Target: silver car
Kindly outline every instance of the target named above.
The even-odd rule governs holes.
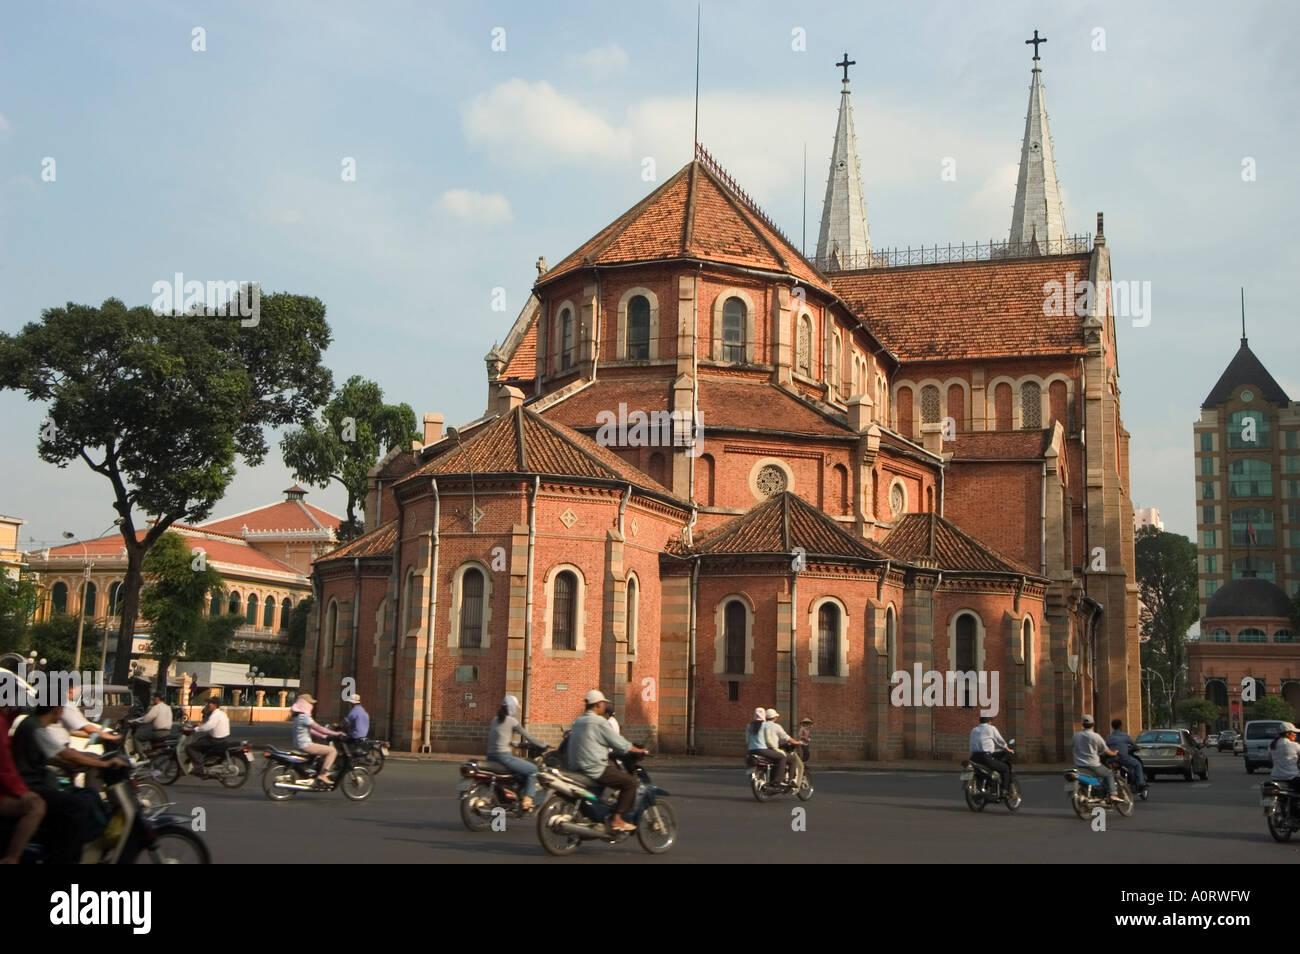
[[[1163,774],[1179,774],[1189,782],[1195,773],[1201,780],[1208,778],[1208,757],[1203,746],[1185,729],[1152,729],[1141,732],[1135,739],[1137,750],[1135,754],[1142,762],[1147,777]]]

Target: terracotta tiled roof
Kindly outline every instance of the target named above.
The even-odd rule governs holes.
[[[666,182],[547,272],[539,285],[586,265],[643,262],[683,258],[695,258],[787,273],[812,286],[826,290],[829,282],[786,240],[761,219],[746,201],[730,188],[704,163],[693,160]]]
[[[238,534],[245,528],[251,531],[276,531],[295,532],[329,530],[336,530],[343,519],[302,500],[287,500],[199,525],[201,529]]]
[[[677,500],[666,488],[594,441],[559,423],[547,420],[527,408],[521,406],[480,428],[459,446],[453,441],[409,478],[442,474],[487,473],[532,473],[600,479],[634,485]]]
[[[991,460],[1002,459],[1040,460],[1050,442],[1052,429],[1039,430],[973,432],[959,433],[954,441],[943,445],[945,452],[951,451],[954,458]]]
[[[767,381],[728,380],[713,378],[706,373],[701,375],[699,393],[700,419],[703,425],[706,445],[710,428],[768,429],[816,435],[821,434],[845,435],[851,433],[846,422],[819,412],[803,400]],[[562,422],[572,427],[588,428],[597,426],[596,415],[602,411],[618,412],[619,403],[626,403],[629,412],[638,409],[647,413],[670,410],[672,380],[607,377],[573,395],[543,408],[540,412],[550,420]]]
[[[910,562],[922,559],[933,561],[943,570],[1010,574],[1039,578],[1036,572],[970,536],[950,522],[932,513],[905,514],[881,543],[882,548],[896,557]]]
[[[991,357],[1084,352],[1081,321],[1068,306],[1061,316],[1045,316],[1045,282],[1066,282],[1066,273],[1072,273],[1076,283],[1089,278],[1089,254],[1011,260],[992,260],[928,266],[881,268],[839,273],[830,277],[833,289],[902,362],[968,357]]]
[[[693,552],[707,554],[744,553],[791,553],[796,546],[803,548],[808,557],[845,557],[883,561],[889,557],[874,544],[854,537],[825,515],[792,493],[783,492],[756,506],[696,541]]]
[[[1239,349],[1203,403],[1202,408],[1209,408],[1227,403],[1233,393],[1239,386],[1250,385],[1256,388],[1264,400],[1275,404],[1286,405],[1291,401],[1286,393],[1265,368],[1247,344],[1247,339],[1243,337]]]
[[[203,550],[208,561],[226,566],[291,574],[301,578],[301,572],[290,564],[277,559],[235,537],[220,533],[210,533],[207,528],[174,524],[168,529],[181,535],[192,551]],[[120,534],[113,534],[85,542],[84,553],[90,557],[116,558],[121,556],[122,540]],[[49,549],[51,558],[80,558],[83,554],[82,543],[75,543]],[[137,539],[142,540],[148,531],[143,529],[137,531]]]
[[[534,318],[503,372],[502,377],[508,379],[526,379],[530,380],[536,376],[537,322]]]
[[[395,548],[397,522],[394,520],[366,533],[322,557],[314,562],[319,563],[339,559],[365,558],[375,556],[391,556]]]

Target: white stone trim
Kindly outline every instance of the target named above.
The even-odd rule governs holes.
[[[753,657],[754,643],[754,626],[755,614],[752,602],[749,597],[741,593],[731,593],[721,598],[715,606],[715,651],[714,674],[726,681],[746,681],[752,678],[754,669]],[[726,673],[725,608],[733,600],[739,601],[744,608],[746,614],[744,641],[745,647],[744,651],[745,667],[744,673]]]
[[[658,360],[658,351],[660,316],[658,299],[656,294],[648,288],[638,286],[629,289],[620,297],[617,308],[616,353],[616,360],[623,361],[630,360],[627,356],[628,330],[628,305],[631,299],[639,295],[645,297],[649,304],[649,341],[648,360],[653,361]]]
[[[885,610],[885,644],[888,670],[887,677],[898,670],[898,615],[893,603],[888,603]],[[893,620],[893,640],[890,639],[890,620]]]
[[[752,467],[748,476],[748,484],[750,492],[757,500],[762,501],[770,499],[761,492],[757,486],[757,477],[762,468],[768,465],[775,465],[784,472],[786,479],[786,492],[795,492],[794,474],[789,465],[783,459],[772,457],[765,457],[759,459]]]
[[[745,364],[753,364],[755,348],[755,327],[756,309],[750,293],[740,288],[732,287],[720,291],[715,299],[712,310],[712,360],[719,363],[735,364],[737,362],[727,362],[722,358],[723,350],[723,313],[726,300],[733,297],[739,298],[746,306],[745,334]]]
[[[482,574],[484,582],[482,616],[480,632],[480,645],[476,648],[485,650],[490,647],[490,626],[491,610],[492,576],[487,566],[478,560],[468,560],[456,568],[451,581],[451,598],[448,612],[449,626],[446,642],[447,648],[460,650],[464,649],[475,650],[475,647],[461,647],[460,642],[461,616],[463,597],[463,578],[470,569],[476,569]]]
[[[586,585],[585,578],[580,568],[573,564],[561,563],[551,567],[544,580],[544,650],[547,656],[582,656],[585,652],[585,599]],[[558,650],[553,647],[554,582],[558,575],[565,570],[573,573],[577,581],[574,627],[575,631],[575,650]]]
[[[1021,645],[1026,671],[1026,683],[1030,686],[1036,685],[1037,628],[1032,616],[1026,614],[1021,623]]]
[[[639,624],[639,603],[642,588],[638,576],[635,572],[628,572],[625,593],[625,617],[626,651],[629,659],[635,659],[637,654],[637,643]],[[631,598],[635,592],[635,599]]]
[[[948,646],[948,671],[957,671],[956,652],[956,623],[959,617],[965,614],[973,616],[976,622],[975,666],[977,671],[982,671],[985,667],[985,642],[986,628],[981,615],[975,609],[964,607],[953,612],[949,619],[947,626]]]
[[[823,681],[832,680],[841,681],[846,680],[849,674],[848,665],[848,644],[849,616],[847,608],[841,600],[833,596],[822,596],[814,600],[810,607],[808,619],[810,657],[808,665],[808,675],[814,679]],[[831,674],[823,674],[818,671],[818,664],[820,653],[820,634],[818,617],[822,606],[829,603],[837,606],[840,615],[839,640],[837,666],[838,672]]]
[[[339,613],[337,597],[332,597],[327,605],[324,623],[322,627],[323,633],[322,643],[324,647],[322,665],[327,669],[332,668],[334,664],[334,648],[337,638]]]
[[[805,306],[800,309],[794,318],[794,352],[792,364],[795,372],[808,379],[813,379],[815,364],[814,354],[816,347],[815,318],[811,310]],[[800,331],[806,321],[809,332],[809,343],[806,367],[800,367],[798,357]]]
[[[894,476],[891,481],[888,488],[884,506],[889,515],[888,519],[891,523],[911,511],[911,505],[910,496],[906,482],[900,476]],[[892,502],[893,490],[896,485],[902,489],[904,504],[903,510],[896,514],[893,509]]]
[[[579,363],[581,331],[581,313],[571,299],[565,299],[552,306],[550,317],[550,336],[552,344],[549,363],[550,374],[566,373],[573,370]],[[573,315],[574,328],[573,349],[573,361],[568,369],[562,369],[563,338],[561,317],[566,307]]]

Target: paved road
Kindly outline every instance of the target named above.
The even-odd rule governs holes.
[[[507,832],[469,833],[458,819],[456,764],[391,760],[377,780],[375,795],[363,803],[349,802],[339,792],[299,796],[287,803],[271,803],[260,790],[260,765],[244,789],[233,791],[185,778],[170,789],[182,811],[201,805],[206,812],[206,837],[216,862],[255,863],[298,862],[470,863],[479,862],[593,863],[598,862],[1053,862],[1293,863],[1300,859],[1300,842],[1279,845],[1270,838],[1257,799],[1262,773],[1247,776],[1238,757],[1212,753],[1209,781],[1160,780],[1130,819],[1108,813],[1106,832],[1096,832],[1072,813],[1059,775],[1022,776],[1024,806],[1014,814],[997,805],[975,815],[965,807],[954,772],[813,772],[817,795],[805,804],[786,796],[761,805],[750,796],[740,767],[655,770],[653,761],[647,765],[657,784],[670,790],[681,829],[677,846],[659,859],[642,852],[634,839],[617,846],[587,843],[570,859],[553,859],[540,848],[533,823],[513,821]],[[806,831],[792,831],[793,808],[807,808]]]

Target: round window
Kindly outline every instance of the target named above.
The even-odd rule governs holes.
[[[1253,393],[1249,390],[1244,390],[1241,395],[1242,402],[1250,402],[1253,398]]]
[[[785,472],[778,466],[769,463],[760,469],[755,479],[755,483],[758,490],[764,497],[770,497],[785,491],[787,487],[787,480]]]
[[[905,494],[901,484],[895,484],[891,490],[890,503],[892,511],[895,516],[900,516],[904,513],[906,505]]]

